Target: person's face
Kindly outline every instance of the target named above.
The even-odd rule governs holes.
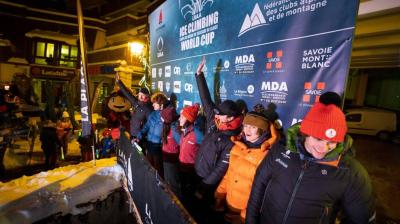
[[[245,139],[250,142],[255,142],[260,136],[259,132],[257,127],[252,125],[244,124],[243,127],[243,131],[245,135]]]
[[[148,95],[145,94],[141,92],[139,92],[138,96],[138,100],[142,102],[147,102],[148,98],[149,98]]]
[[[185,117],[181,114],[179,118],[179,124],[182,128],[184,126],[187,121],[186,117]]]
[[[336,142],[332,142],[325,140],[319,139],[311,136],[307,136],[304,144],[306,151],[311,154],[314,158],[319,159],[321,159],[325,157],[327,153],[328,153],[334,149],[336,148],[337,144]]]
[[[156,102],[155,102],[152,104],[155,111],[162,110],[162,105]]]
[[[215,115],[216,120],[217,119],[222,123],[226,123],[231,121],[235,118],[234,117],[226,115]]]

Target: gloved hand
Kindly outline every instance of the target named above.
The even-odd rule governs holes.
[[[223,212],[225,209],[225,199],[221,198],[217,198],[215,199],[215,203],[214,210],[217,212]]]
[[[202,200],[204,197],[207,191],[209,191],[209,188],[210,190],[212,186],[204,183],[205,182],[201,182],[198,188],[195,193],[195,197],[199,199],[200,200]]]

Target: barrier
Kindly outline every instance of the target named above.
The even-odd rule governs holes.
[[[182,205],[175,195],[169,190],[167,186],[159,176],[155,169],[151,166],[140,151],[130,143],[126,136],[121,135],[119,146],[120,146],[117,152],[118,162],[123,168],[125,172],[127,186],[130,195],[134,202],[140,217],[138,218],[144,223],[170,224],[189,223],[196,223],[193,219]]]

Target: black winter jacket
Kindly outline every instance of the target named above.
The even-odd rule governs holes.
[[[374,208],[374,199],[372,193],[372,189],[369,177],[366,171],[361,164],[348,154],[342,154],[341,158],[337,166],[323,164],[300,158],[300,153],[291,151],[286,147],[276,143],[272,148],[267,156],[260,165],[256,174],[247,207],[246,218],[246,223],[261,223],[265,224],[288,223],[334,223],[337,213],[338,208],[343,209],[345,220],[341,220],[345,223],[358,223],[363,224],[373,222],[375,217]]]
[[[146,122],[150,114],[153,110],[152,104],[149,102],[142,102],[137,99],[123,83],[120,79],[119,81],[118,79],[117,84],[124,95],[130,102],[132,106],[132,112],[130,122],[130,135],[136,137],[139,133]]]
[[[196,173],[202,178],[202,182],[209,185],[217,185],[225,174],[227,170],[229,163],[230,150],[231,150],[234,144],[230,139],[230,136],[240,134],[240,129],[232,131],[218,131],[215,124],[214,119],[216,105],[214,103],[211,98],[207,84],[203,72],[199,75],[196,75],[196,81],[198,86],[199,92],[206,118],[206,132],[203,140],[199,148],[195,164]]]

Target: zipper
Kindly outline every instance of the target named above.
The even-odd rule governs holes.
[[[302,168],[301,173],[300,173],[296,182],[296,184],[291,195],[291,197],[287,208],[285,212],[285,215],[283,219],[283,224],[287,222],[286,221],[289,215],[291,208],[292,205],[298,189],[301,181],[303,177],[306,168],[307,170],[308,166],[308,161],[304,161],[306,162],[302,165]]]
[[[324,209],[322,215],[321,215],[319,223],[322,224],[324,223],[325,218],[328,218],[329,216],[330,211],[330,207],[328,206],[324,206]]]
[[[268,184],[264,192],[264,194],[261,206],[259,212],[261,213],[263,209],[265,200],[267,195],[267,192],[270,187],[272,180],[272,178],[268,183]]]

